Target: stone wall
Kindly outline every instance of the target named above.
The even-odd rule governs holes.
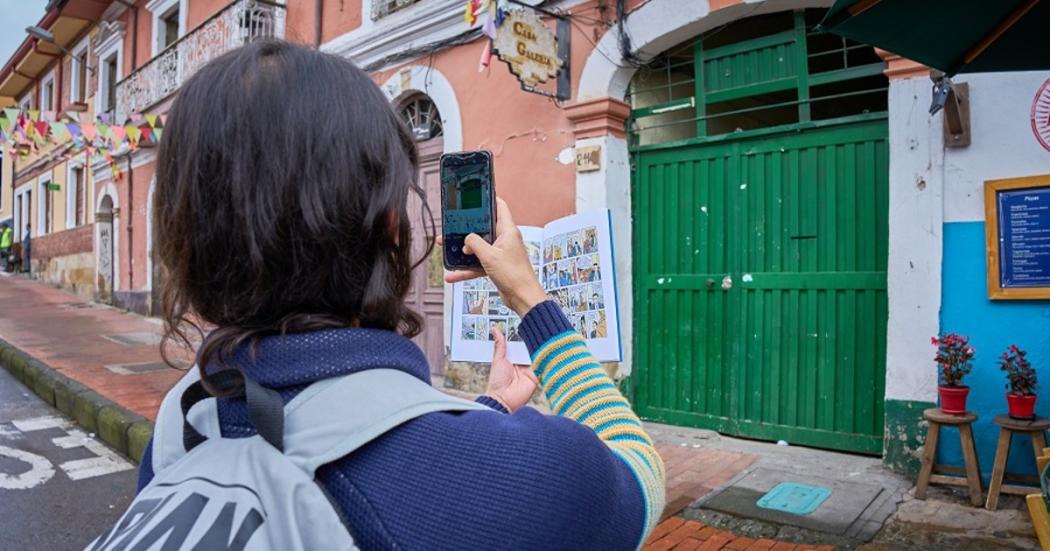
[[[45,283],[72,291],[85,300],[93,300],[95,270],[93,248],[93,225],[87,224],[73,229],[32,238],[32,270],[37,277]]]

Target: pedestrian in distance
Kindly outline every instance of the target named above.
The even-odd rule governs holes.
[[[25,232],[22,241],[22,268],[25,273],[31,273],[31,224],[27,223],[25,226]]]
[[[196,366],[169,392],[158,414],[154,437],[141,458],[139,494],[125,518],[97,539],[99,549],[147,547],[165,533],[164,549],[227,544],[231,533],[238,548],[292,548],[286,538],[297,538],[295,548],[442,550],[485,549],[637,550],[658,520],[664,505],[664,466],[642,424],[568,319],[539,284],[508,204],[498,199],[494,243],[470,234],[463,250],[478,257],[482,269],[446,273],[449,284],[487,275],[507,307],[522,319],[515,331],[531,353],[532,366],[513,366],[506,357],[507,341],[496,323],[493,361],[485,394],[473,402],[449,397],[430,386],[431,367],[411,338],[420,332],[422,318],[405,303],[414,268],[430,256],[432,237],[415,258],[410,224],[422,223],[407,205],[425,201],[414,138],[369,76],[345,59],[281,41],[259,41],[222,55],[190,77],[175,97],[160,145],[154,199],[155,249],[164,273],[163,306],[166,340],[189,345],[201,330]],[[555,413],[548,416],[525,405],[539,384]],[[394,427],[374,419],[389,403],[399,404]],[[502,186],[527,185],[509,178]]]
[[[0,227],[0,260],[2,260],[4,269],[6,269],[7,265],[10,260],[10,256],[12,251],[13,239],[13,231],[10,225],[5,221]]]

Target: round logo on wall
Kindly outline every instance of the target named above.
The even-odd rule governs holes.
[[[1036,138],[1044,148],[1050,151],[1050,78],[1040,86],[1036,94],[1031,107],[1031,126]]]

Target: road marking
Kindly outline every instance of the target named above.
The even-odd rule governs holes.
[[[0,445],[0,456],[6,456],[31,465],[30,470],[17,475],[11,475],[4,473],[0,473],[0,488],[7,489],[29,489],[47,481],[54,476],[55,471],[50,461],[43,457],[24,451]]]
[[[52,428],[69,429],[73,424],[68,420],[64,418],[56,416],[44,416],[40,417],[11,421],[15,428],[24,433]]]
[[[133,469],[134,465],[100,442],[82,431],[74,428],[71,421],[59,416],[44,416],[10,421],[20,433],[25,433],[56,428],[63,430],[65,435],[52,438],[51,442],[57,447],[62,449],[83,448],[91,452],[95,457],[72,460],[57,465],[73,481],[101,476]],[[0,455],[5,455],[30,464],[32,468],[27,472],[16,475],[0,474],[0,488],[15,489],[27,489],[38,485],[50,479],[55,471],[52,462],[45,457],[21,450],[0,446]]]
[[[124,459],[101,443],[77,429],[67,431],[69,435],[52,439],[53,444],[64,449],[83,447],[94,453],[97,457],[73,460],[58,464],[71,480],[79,480],[133,469],[134,465]]]

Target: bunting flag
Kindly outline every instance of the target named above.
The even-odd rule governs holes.
[[[113,154],[128,149],[133,151],[144,146],[158,144],[167,115],[138,114],[128,117],[124,124],[113,124],[113,114],[104,114],[94,118],[86,113],[25,110],[14,108],[0,109],[0,146],[14,155],[27,156],[42,152],[47,159],[70,158],[80,151],[87,150],[89,155],[108,155],[111,159]],[[115,179],[121,176],[116,164],[112,164]]]

